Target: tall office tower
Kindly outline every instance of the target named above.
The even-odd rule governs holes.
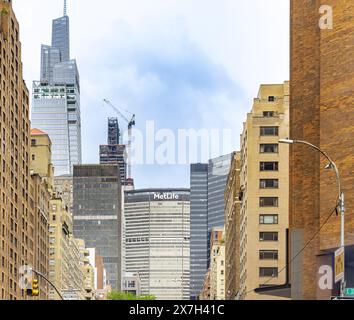
[[[103,257],[103,261],[107,272],[108,284],[114,289],[121,290],[122,284],[122,271],[123,267],[122,258],[122,251],[123,245],[122,236],[123,232],[122,211],[122,190],[118,165],[76,165],[74,169],[73,187],[74,199],[73,217],[74,221],[74,236],[84,240],[87,247],[96,248],[99,255]]]
[[[64,8],[64,16],[53,21],[52,38],[52,46],[42,45],[41,52],[41,62],[40,81],[34,81],[32,96],[33,100],[32,111],[32,126],[41,129],[48,133],[52,142],[53,158],[53,162],[56,176],[67,175],[72,175],[73,165],[80,164],[82,160],[81,141],[80,89],[80,80],[76,60],[70,60],[69,18],[66,14],[66,10]]]
[[[118,164],[119,166],[122,185],[126,185],[127,175],[127,170],[126,149],[126,145],[120,144],[120,132],[118,120],[117,118],[108,118],[108,145],[100,145],[100,164]]]
[[[213,227],[223,227],[225,222],[224,213],[225,206],[224,195],[226,184],[227,178],[230,170],[231,160],[231,154],[226,155],[209,160],[208,173],[208,232],[212,232],[211,231]]]
[[[204,277],[208,267],[207,255],[208,245],[208,221],[207,217],[208,213],[208,164],[191,164],[190,185],[191,190],[190,195],[191,224],[190,245],[190,292],[192,300],[197,300],[203,288]]]
[[[291,63],[290,138],[308,141],[326,152],[338,166],[340,172],[343,191],[345,195],[345,230],[347,287],[354,287],[353,237],[354,221],[354,180],[354,163],[353,159],[354,149],[353,105],[354,99],[354,21],[353,17],[354,1],[340,0],[318,1],[292,0],[291,5]],[[339,284],[335,285],[332,290],[318,287],[319,268],[326,265],[333,266],[333,252],[340,246],[340,217],[335,214],[330,218],[327,224],[322,226],[337,203],[337,189],[334,173],[323,169],[328,163],[320,154],[302,145],[294,144],[290,150],[290,218],[291,256],[294,257],[317,232],[323,226],[318,236],[309,244],[306,250],[291,263],[291,283],[292,299],[326,299],[339,293]],[[333,18],[333,28],[329,29],[331,25],[331,13]],[[320,7],[325,14],[319,14]]]
[[[126,247],[126,272],[131,273],[138,273],[141,280],[141,294],[146,295],[153,295],[159,300],[189,300],[190,293],[190,189],[148,189],[144,190],[125,191],[125,195]]]
[[[51,142],[47,134],[37,129],[31,129],[31,159],[30,164],[31,182],[30,187],[31,201],[34,211],[34,234],[36,235],[34,239],[34,260],[33,268],[48,278],[49,276],[49,229],[50,211],[49,207],[53,191],[53,181],[54,169],[51,160]],[[49,296],[49,285],[42,279],[39,280],[39,290],[40,292],[39,299],[43,300],[47,300]]]
[[[231,155],[229,154],[210,160],[208,164],[192,164],[190,173],[191,179],[190,181],[191,185],[191,298],[193,300],[198,299],[200,293],[203,288],[204,278],[209,266],[210,260],[210,234],[213,227],[224,227],[224,207],[225,209],[224,194],[227,177],[230,169],[231,159]]]
[[[60,51],[60,61],[69,61],[70,59],[70,37],[69,18],[66,14],[65,11],[65,7],[64,10],[63,17],[58,18],[52,21],[52,47],[54,48],[58,48]]]
[[[254,101],[252,111],[248,113],[241,138],[240,197],[241,201],[236,236],[240,247],[239,254],[240,268],[238,299],[283,299],[282,295],[278,297],[270,291],[271,286],[288,284],[288,269],[283,267],[287,266],[288,254],[287,238],[289,221],[289,147],[278,143],[279,137],[287,137],[289,133],[289,82],[276,85],[261,85],[258,96]]]
[[[226,185],[225,192],[225,300],[234,300],[239,290],[239,283],[240,265],[239,254],[240,248],[239,237],[236,236],[239,231],[240,221],[239,213],[241,201],[240,200],[240,161],[241,159],[240,152],[233,152],[231,166]]]
[[[0,145],[1,149],[0,156],[1,169],[0,174],[0,224],[1,228],[0,241],[1,245],[0,256],[1,261],[0,268],[0,300],[25,299],[25,294],[21,289],[19,272],[22,265],[29,264],[33,265],[34,259],[33,245],[34,241],[34,213],[30,205],[30,144],[29,97],[28,91],[23,79],[23,70],[21,58],[21,45],[19,37],[19,25],[13,10],[11,1],[0,0],[0,31],[1,63],[0,76],[1,80],[0,95]]]

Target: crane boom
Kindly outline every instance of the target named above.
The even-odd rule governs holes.
[[[104,98],[104,103],[108,105],[122,118],[128,123],[128,138],[127,153],[128,171],[127,178],[130,179],[132,178],[131,171],[131,154],[132,136],[132,129],[136,124],[136,120],[135,122],[136,117],[134,113],[130,121],[117,107],[115,107],[109,100],[105,99]]]

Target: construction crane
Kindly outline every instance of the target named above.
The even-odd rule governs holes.
[[[136,120],[135,122],[136,115],[132,113],[127,110],[122,109],[122,111],[120,110],[112,104],[109,100],[105,99],[104,98],[103,102],[108,105],[122,118],[128,123],[128,143],[127,147],[128,169],[128,177],[126,178],[130,179],[132,178],[131,173],[131,156],[132,136],[132,129],[136,124]],[[132,117],[130,121],[122,112],[123,111],[127,113],[129,113],[133,116]]]

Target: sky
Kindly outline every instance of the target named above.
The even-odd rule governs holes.
[[[145,134],[147,121],[154,121],[156,130],[169,129],[177,136],[178,129],[215,130],[231,132],[230,141],[211,157],[239,149],[239,138],[247,113],[251,110],[253,98],[257,96],[260,84],[281,83],[289,79],[289,0],[95,0],[68,0],[68,14],[70,18],[71,40],[71,57],[77,60],[81,83],[81,105],[83,162],[89,164],[99,163],[99,145],[107,142],[107,117],[116,116],[112,109],[102,104],[105,97],[118,107],[136,114],[138,130]],[[39,79],[40,63],[40,45],[51,43],[51,24],[53,19],[63,15],[63,0],[14,0],[14,9],[20,24],[20,33],[25,80],[30,90],[32,81]],[[136,187],[189,187],[189,164],[148,164],[134,164],[132,169]],[[177,149],[178,139],[155,142],[155,148],[173,146]],[[209,157],[201,155],[196,161],[206,161]],[[125,129],[127,124],[119,118],[121,126]]]

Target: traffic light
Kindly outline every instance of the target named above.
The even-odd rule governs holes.
[[[27,291],[26,291],[28,296],[36,297],[39,296],[39,288],[38,279],[34,278],[32,278],[32,280],[27,289]]]

